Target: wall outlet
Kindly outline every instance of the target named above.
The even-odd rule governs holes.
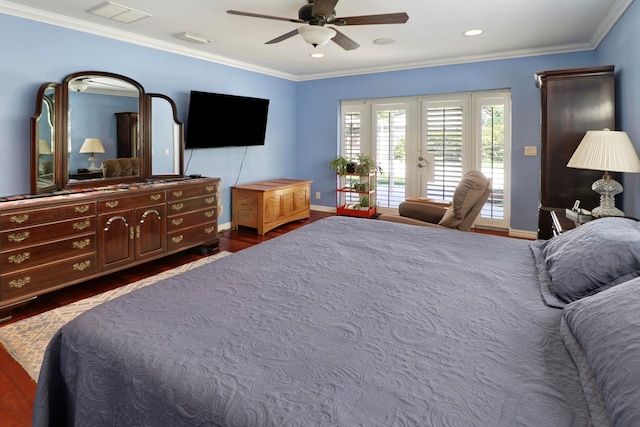
[[[537,146],[525,146],[524,149],[524,155],[527,156],[537,156]]]
[[[321,194],[320,192],[316,192],[315,194],[315,198],[316,200],[320,200],[321,198]]]

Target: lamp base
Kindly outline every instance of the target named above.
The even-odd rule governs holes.
[[[600,205],[592,210],[592,216],[596,218],[616,216],[624,216],[624,212],[615,207],[615,203],[614,196],[622,192],[624,187],[618,182],[611,178],[611,175],[606,171],[603,178],[596,181],[592,184],[592,190],[600,194]]]

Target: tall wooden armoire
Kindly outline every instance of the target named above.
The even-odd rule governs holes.
[[[580,200],[580,207],[591,210],[600,204],[599,195],[591,190],[592,183],[602,177],[603,171],[597,171],[569,168],[566,165],[585,134],[589,130],[615,129],[615,109],[614,66],[601,66],[597,67],[543,71],[535,74],[537,86],[541,89],[541,178],[540,205],[538,221],[538,238],[545,239],[552,237],[552,226],[548,208],[560,208],[573,207],[575,200]],[[620,182],[620,173],[613,177]],[[618,205],[622,205],[622,200],[615,200]]]

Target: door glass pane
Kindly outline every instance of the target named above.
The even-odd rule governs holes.
[[[462,176],[463,110],[461,106],[453,107],[435,107],[426,109],[426,117],[424,121],[427,150],[434,155],[434,181],[428,184],[427,197],[435,199],[452,200],[455,189]]]
[[[504,187],[505,165],[505,105],[482,105],[482,126],[481,130],[482,136],[482,148],[481,152],[482,172],[488,177],[492,179],[493,191],[481,212],[481,217],[486,218],[504,219]]]
[[[385,207],[398,207],[401,202],[405,200],[406,188],[406,115],[406,109],[386,109],[377,111],[376,118],[376,153],[375,158],[382,171],[377,178],[377,205]]]

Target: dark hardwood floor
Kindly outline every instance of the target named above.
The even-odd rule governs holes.
[[[121,271],[41,296],[24,306],[14,310],[11,323],[96,294],[157,274],[161,272],[206,256],[195,249],[176,254]],[[0,345],[0,427],[31,426],[31,416],[36,389],[36,384],[16,361]],[[220,250],[235,252],[276,237],[315,221],[334,214],[312,211],[310,219],[293,222],[274,229],[263,236],[257,235],[255,229],[241,228],[235,231],[226,230],[221,234]],[[502,233],[488,232],[492,234],[504,234]]]

